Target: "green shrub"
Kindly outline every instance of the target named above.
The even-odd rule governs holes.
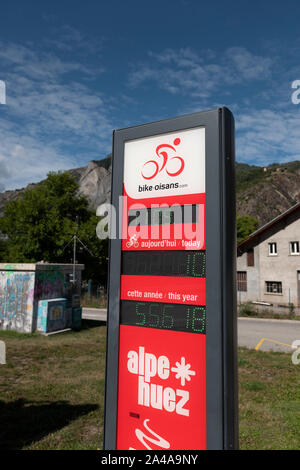
[[[239,315],[242,316],[257,316],[257,313],[252,303],[251,302],[247,302],[245,303],[244,303],[239,306]]]

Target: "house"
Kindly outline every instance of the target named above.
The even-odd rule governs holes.
[[[300,203],[298,203],[253,233],[246,239],[238,245],[237,274],[238,302],[262,302],[276,306],[292,305],[300,308]]]

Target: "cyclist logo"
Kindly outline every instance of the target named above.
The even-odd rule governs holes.
[[[149,160],[143,165],[143,169],[146,165],[150,174],[144,174],[143,171],[141,172],[144,179],[149,180],[153,179],[158,173],[165,169],[167,174],[172,177],[178,176],[184,170],[185,163],[182,157],[175,155],[177,151],[175,147],[179,145],[181,141],[181,138],[176,138],[173,142],[174,146],[167,144],[162,144],[157,146],[156,150],[156,154],[161,161],[162,158],[161,167],[158,162],[154,160]],[[168,163],[175,160],[179,163],[179,167],[172,171],[168,170]],[[173,155],[171,158],[169,154]],[[152,172],[150,169],[152,166]]]
[[[137,234],[135,234],[131,236],[129,240],[126,244],[126,247],[128,248],[135,247],[133,248],[138,248],[139,246],[139,244],[137,240]]]

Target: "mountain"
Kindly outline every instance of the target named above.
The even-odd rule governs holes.
[[[283,164],[272,164],[267,167],[251,166],[246,164],[236,163],[237,214],[241,215],[249,215],[254,217],[258,220],[260,225],[263,225],[282,213],[293,205],[300,201],[300,161],[295,161]]]
[[[79,185],[79,192],[87,197],[92,208],[96,208],[99,205],[107,201],[110,201],[111,181],[111,154],[104,159],[99,161],[90,161],[87,166],[68,170],[69,173],[75,178]],[[10,190],[0,193],[0,217],[2,216],[4,207],[6,203],[19,197],[24,191],[33,187],[39,183],[31,184],[22,189]]]
[[[273,164],[266,167],[236,163],[237,208],[238,215],[249,215],[258,219],[261,226],[263,225],[295,204],[300,201],[300,160],[283,164]],[[87,197],[91,206],[95,209],[101,204],[106,201],[110,201],[111,183],[111,155],[100,161],[92,161],[85,167],[69,170],[69,173],[75,177],[79,184],[79,191]],[[6,191],[0,194],[0,217],[7,201],[17,198],[25,190],[34,186],[32,183],[25,188],[17,190]]]

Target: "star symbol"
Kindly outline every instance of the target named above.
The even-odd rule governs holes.
[[[185,358],[183,356],[181,359],[181,363],[177,362],[176,363],[176,367],[172,367],[171,370],[172,372],[176,373],[176,377],[177,379],[181,379],[181,385],[185,387],[185,380],[190,381],[192,376],[196,375],[196,371],[189,370],[191,366],[190,364],[186,364],[185,362]]]

